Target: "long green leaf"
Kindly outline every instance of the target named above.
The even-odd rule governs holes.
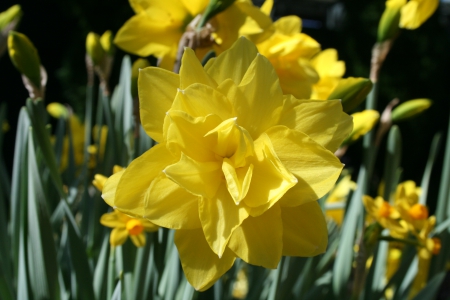
[[[431,299],[435,299],[436,296],[446,275],[446,272],[441,272],[430,279],[428,283],[413,299],[414,300]]]
[[[401,140],[400,131],[397,125],[393,125],[389,132],[387,144],[385,163],[384,178],[385,187],[384,190],[384,198],[386,201],[390,201],[391,195],[395,187],[395,181],[397,170],[400,166],[401,154]]]
[[[46,204],[46,196],[44,192],[40,178],[41,173],[37,165],[35,150],[31,128],[28,140],[28,240],[27,245],[28,265],[30,284],[33,294],[36,299],[59,299],[60,295],[57,274],[58,276],[58,268],[56,258],[56,252],[50,218]]]
[[[422,179],[420,187],[421,187],[421,192],[419,200],[419,203],[425,205],[426,203],[428,191],[429,184],[432,171],[440,146],[442,138],[442,134],[441,133],[437,133],[434,137],[430,148],[430,152],[428,158],[425,170]]]
[[[97,300],[105,298],[106,294],[107,282],[106,278],[108,269],[109,245],[109,235],[105,234],[103,240],[101,249],[94,272],[93,285],[95,295]],[[137,299],[139,298],[134,298]]]

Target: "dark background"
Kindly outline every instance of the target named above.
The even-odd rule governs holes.
[[[420,184],[432,138],[435,133],[440,132],[446,135],[449,120],[450,82],[448,74],[450,67],[450,47],[449,8],[442,3],[437,12],[417,30],[411,31],[404,30],[396,41],[392,50],[389,54],[381,72],[378,110],[382,110],[389,101],[396,97],[403,101],[416,98],[429,98],[433,100],[433,106],[418,118],[400,124],[403,140],[402,166],[404,170],[402,180],[411,179]],[[37,48],[48,75],[46,102],[58,102],[70,104],[79,116],[83,116],[84,110],[86,74],[84,61],[85,51],[85,37],[90,30],[100,34],[109,29],[115,33],[133,14],[127,0],[25,0],[21,1],[1,0],[0,5],[0,12],[17,3],[21,5],[24,13],[22,20],[17,30],[27,35]],[[276,1],[272,17],[277,18],[284,15],[296,14],[303,18],[303,31],[317,40],[324,48],[337,48],[340,58],[345,61],[347,70],[345,76],[368,77],[371,49],[375,41],[378,22],[384,8],[384,0],[319,0]],[[0,101],[8,102],[8,118],[11,128],[6,134],[4,154],[6,163],[11,167],[17,116],[28,95],[22,84],[20,75],[13,67],[6,52],[0,59]],[[436,199],[442,165],[443,145],[433,174],[430,189],[431,203]],[[360,143],[352,147],[344,159],[347,166],[357,168],[360,162]],[[110,83],[113,87],[117,81],[120,62],[125,53],[118,49],[115,55],[115,63]],[[384,148],[383,143],[380,153],[380,161],[377,165],[377,173],[382,175]]]

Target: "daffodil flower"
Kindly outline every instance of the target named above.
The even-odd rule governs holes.
[[[410,228],[410,230],[414,233],[421,230],[426,224],[426,221],[429,216],[427,207],[419,203],[418,202],[421,190],[413,181],[407,181],[398,185],[396,192],[395,199],[395,205],[399,212],[401,216],[406,222]]]
[[[174,64],[179,42],[187,26],[196,16],[204,11],[208,4],[209,0],[130,0],[130,4],[136,14],[125,23],[116,36],[114,42],[119,48],[142,57],[153,55],[160,59],[160,67],[171,70]],[[212,37],[216,40],[215,50],[220,53],[231,46],[238,37],[240,28],[246,21],[247,16],[252,17],[258,25],[259,30],[263,31],[271,25],[270,19],[263,15],[249,0],[237,0],[223,12],[219,14],[210,21],[215,31]],[[198,50],[204,54],[204,49]]]
[[[145,232],[151,232],[159,230],[157,226],[147,220],[142,219],[138,219],[130,217],[120,212],[121,211],[114,210],[112,213],[103,214],[100,220],[101,224],[107,227],[113,228],[110,235],[110,242],[111,246],[115,247],[123,244],[127,240],[128,236],[136,247],[141,247],[145,245],[146,241],[146,237]]]
[[[391,235],[398,236],[402,236],[407,232],[407,228],[405,223],[400,219],[400,215],[396,208],[379,196],[374,199],[372,197],[365,195],[367,196],[363,196],[363,203],[368,214],[375,220],[383,227],[391,231]]]
[[[158,144],[132,162],[125,170],[110,177],[104,186],[103,197],[108,204],[127,214],[147,219],[160,226],[176,229],[175,240],[183,268],[189,282],[198,290],[206,290],[232,266],[237,256],[248,263],[269,268],[276,268],[282,255],[297,256],[313,256],[325,251],[327,243],[327,232],[325,219],[317,200],[331,189],[339,176],[343,166],[333,153],[352,129],[352,119],[343,112],[339,101],[299,100],[290,95],[283,95],[276,72],[268,59],[258,53],[254,44],[241,37],[230,49],[209,62],[203,68],[192,49],[185,50],[179,75],[159,68],[149,67],[140,71],[139,88],[141,118],[144,129]]]

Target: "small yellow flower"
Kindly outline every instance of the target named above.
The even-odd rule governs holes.
[[[111,246],[115,247],[121,245],[125,242],[129,236],[133,243],[136,247],[141,247],[145,245],[146,239],[145,232],[150,232],[157,231],[159,227],[155,225],[147,220],[143,219],[138,219],[132,218],[116,210],[115,209],[112,213],[103,214],[100,220],[101,224],[107,227],[113,228],[110,237],[110,242]]]
[[[417,187],[413,181],[407,181],[401,183],[398,185],[395,197],[395,205],[400,214],[402,218],[408,225],[413,233],[421,230],[426,224],[426,220],[428,217],[428,209],[423,205],[418,203],[419,198],[421,190]]]
[[[115,174],[108,179],[103,190],[103,197],[108,204],[130,215],[144,217],[160,226],[175,229],[175,241],[187,280],[198,290],[206,290],[231,267],[238,256],[247,263],[275,269],[282,256],[313,256],[326,251],[327,235],[325,218],[316,200],[326,194],[334,185],[343,167],[334,153],[351,130],[351,118],[342,111],[340,101],[300,100],[290,95],[283,95],[276,72],[268,59],[258,53],[253,43],[241,37],[231,48],[209,62],[203,67],[192,50],[187,48],[184,53],[179,75],[160,68],[148,67],[139,72],[139,96],[142,125],[146,131],[158,144],[136,159],[121,173]]]
[[[398,211],[386,201],[381,197],[377,196],[374,200],[371,196],[363,196],[363,202],[367,213],[383,227],[390,230],[394,235],[402,235],[407,232],[407,228],[405,224],[400,219],[400,215]]]

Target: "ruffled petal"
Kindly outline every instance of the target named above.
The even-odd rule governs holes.
[[[230,102],[224,95],[217,90],[203,84],[195,83],[183,90],[179,90],[172,105],[171,109],[183,111],[194,117],[204,117],[210,114],[214,114],[218,116],[223,120],[236,116]]]
[[[189,283],[198,291],[204,291],[210,287],[227,271],[231,268],[235,260],[235,254],[227,248],[220,259],[210,248],[201,229],[195,229],[193,230],[177,230],[174,238],[179,254],[184,273]]]
[[[118,184],[114,201],[114,207],[127,214],[140,218],[144,218],[145,214],[145,196],[148,188],[157,175],[161,174],[162,170],[169,164],[173,164],[176,160],[167,150],[164,144],[158,144],[133,161],[130,164],[123,174]],[[109,183],[107,180],[105,187],[106,189]]]
[[[276,268],[281,258],[283,246],[283,228],[281,218],[281,211],[279,205],[275,205],[258,217],[249,217],[234,231],[228,244],[228,246],[235,254],[246,262],[255,265],[273,269]]]
[[[309,202],[309,203],[295,207],[281,208],[281,216],[283,224],[283,255],[290,256],[314,256],[325,252],[328,241],[328,235],[326,222],[322,211],[318,202]]]
[[[250,134],[254,140],[263,132],[278,121],[280,110],[283,104],[283,94],[279,84],[278,76],[271,64],[266,58],[261,55],[257,55],[245,74],[238,88],[241,91],[243,98],[228,98],[232,101],[237,113],[238,120],[238,124],[246,129]]]
[[[189,48],[185,48],[181,63],[180,73],[180,89],[184,90],[185,89],[192,84],[196,83],[200,83],[209,86],[213,88],[217,87],[217,83],[205,70],[198,59],[194,51]]]
[[[115,207],[115,199],[117,187],[120,180],[125,170],[125,169],[122,170],[112,175],[108,178],[104,184],[102,191],[102,197],[107,204],[112,207]]]
[[[199,117],[195,118],[182,111],[175,111],[171,110],[167,115],[164,133],[165,133],[165,140],[168,148],[174,156],[180,157],[181,152],[195,160],[201,162],[212,161],[216,161],[215,155],[213,151],[215,143],[215,138],[212,136],[205,136],[208,132],[220,124],[221,122],[220,118],[216,115],[209,115],[205,117]]]
[[[258,53],[255,45],[247,39],[241,36],[228,51],[217,57],[209,60],[205,67],[206,72],[220,85],[224,81],[228,79],[233,81],[235,85],[239,85],[247,70]]]
[[[180,161],[172,165],[167,166],[163,171],[166,175],[169,178],[181,187],[195,195],[204,197],[210,199],[214,197],[220,185],[222,180],[221,163],[217,161],[203,162],[199,162],[194,160],[182,153]]]
[[[297,16],[291,15],[292,16],[287,16],[279,18],[274,24],[275,27],[278,32],[285,35],[293,35],[298,33],[301,32],[302,23],[301,19]]]
[[[156,141],[160,143],[163,142],[163,129],[164,119],[168,110],[170,109],[177,92],[180,82],[179,75],[160,68],[151,67],[140,70],[138,82],[140,105],[140,112],[141,122],[146,133]]]
[[[145,218],[160,226],[173,229],[193,229],[201,227],[198,210],[198,205],[199,197],[189,193],[168,178],[163,174],[161,174],[153,180],[145,196]]]
[[[216,196],[212,199],[201,199],[199,207],[199,212],[204,234],[212,251],[220,257],[222,256],[226,248],[229,239],[233,231],[242,223],[244,219],[248,217],[248,209],[244,204],[236,205],[229,193],[224,182],[219,189]]]
[[[298,183],[288,191],[280,201],[281,206],[298,206],[319,199],[331,190],[334,186],[343,168],[343,164],[340,161],[334,154],[317,143],[304,133],[292,130],[284,126],[276,126],[269,129],[266,133],[269,137],[276,153],[281,162],[297,178]]]
[[[297,130],[305,133],[315,141],[334,153],[338,149],[342,142],[351,132],[353,125],[352,118],[342,111],[342,106],[340,100],[330,100],[326,101],[314,100],[298,100],[289,95],[285,99],[285,103],[278,124],[287,126],[289,128]]]

